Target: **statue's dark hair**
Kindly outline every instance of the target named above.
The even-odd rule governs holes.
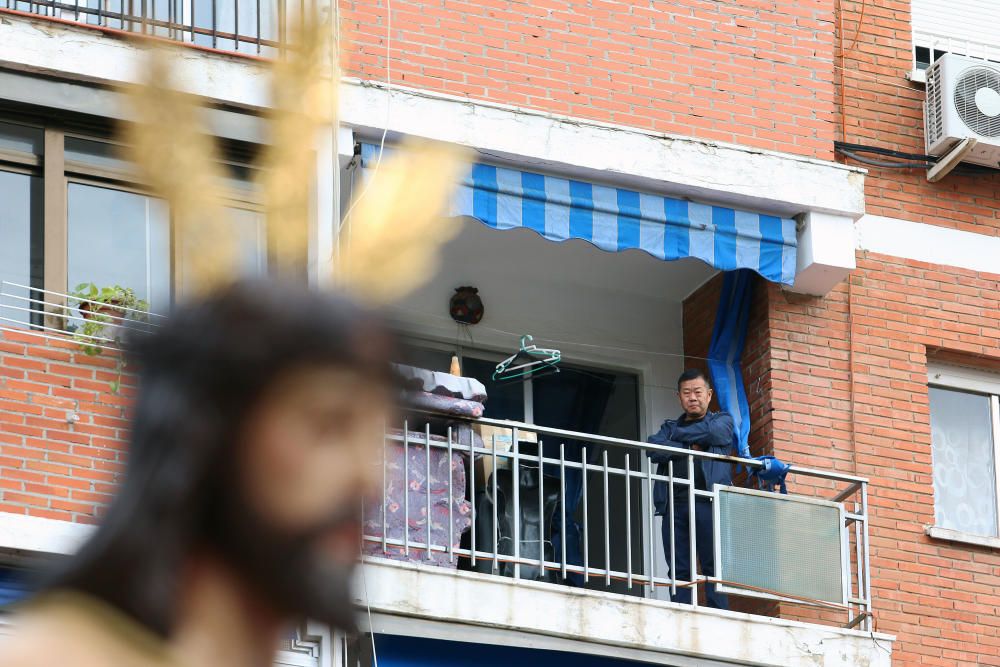
[[[206,541],[212,507],[225,489],[235,485],[236,440],[249,410],[280,374],[301,368],[329,366],[350,367],[377,381],[387,380],[390,342],[375,315],[343,297],[270,281],[239,282],[211,296],[177,308],[150,335],[137,335],[128,345],[128,368],[137,370],[137,393],[132,411],[127,467],[117,495],[94,535],[77,554],[63,562],[44,587],[70,589],[96,597],[122,611],[160,636],[169,637],[174,624],[180,572],[188,555]]]
[[[705,372],[697,368],[690,368],[682,372],[677,381],[677,389],[680,390],[681,385],[685,382],[699,379],[703,379],[706,385],[711,389],[711,383]]]

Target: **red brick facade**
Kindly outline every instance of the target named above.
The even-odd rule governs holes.
[[[32,334],[0,331],[0,511],[75,522],[94,523],[111,498],[117,478],[124,469],[127,396],[131,391],[129,374],[123,372],[121,394],[112,393],[112,387],[119,377],[115,360],[106,355],[89,356],[80,351],[78,344],[70,340],[48,340]]]
[[[640,128],[832,160],[835,140],[923,154],[923,88],[905,79],[912,66],[909,0],[841,0],[839,18],[834,0],[679,0],[641,4],[614,0],[393,0],[391,67],[394,84]],[[1000,551],[933,540],[924,533],[934,518],[927,375],[928,358],[1000,368],[1000,257],[995,275],[860,252],[853,275],[822,299],[797,295],[760,280],[756,284],[744,365],[752,418],[751,445],[754,454],[773,452],[791,463],[870,477],[872,582],[877,630],[897,635],[893,665],[1000,665]],[[82,354],[71,341],[49,342],[22,334],[0,333],[0,511],[84,522],[95,522],[122,469],[128,385],[121,396],[110,391],[116,361]],[[1000,171],[962,169],[931,185],[924,171],[871,168],[865,182],[867,213],[1000,236]],[[351,76],[380,81],[387,79],[385,0],[339,0]],[[706,356],[721,280],[717,277],[684,301],[685,351],[694,367]],[[811,620],[817,617],[801,607],[781,607],[781,616]]]
[[[391,62],[392,83],[635,127],[829,159],[835,132],[833,0],[749,0],[738,2],[695,0],[643,3],[614,0],[491,0],[476,2],[452,0],[393,0]],[[348,75],[385,82],[387,18],[385,0],[340,0],[342,28],[347,39]]]
[[[873,255],[858,256],[859,269],[844,286],[822,299],[802,299],[773,287],[769,291],[774,449],[794,462],[852,472],[871,478],[873,596],[879,629],[898,635],[893,662],[899,665],[1000,665],[1000,554],[994,550],[933,540],[925,535],[925,528],[935,523],[927,381],[927,359],[941,357],[975,366],[1000,362],[1000,276]]]
[[[745,382],[755,421],[751,440],[755,451],[770,451],[793,464],[860,475],[870,479],[872,592],[877,630],[898,635],[893,651],[893,665],[1000,665],[1000,554],[996,550],[929,539],[924,530],[935,522],[927,380],[928,358],[994,368],[1000,361],[1000,276],[882,256],[858,254],[858,270],[845,283],[823,298],[803,297],[759,280],[746,354]],[[714,318],[720,280],[716,278],[684,302],[686,353],[702,357]],[[838,620],[836,616],[784,604],[779,614],[785,618]],[[791,492],[809,494],[809,480],[790,476]]]
[[[910,0],[842,0],[843,20],[843,60],[838,62],[838,84],[843,82],[843,118],[837,133],[839,138],[850,143],[869,145],[914,154],[925,153],[923,123],[924,85],[909,82],[906,78],[912,68]],[[1000,209],[997,204],[1000,187],[1000,170],[969,168],[963,166],[936,184],[927,183],[925,170],[892,170],[873,167],[866,183],[866,205],[868,213],[960,229],[988,235],[1000,235]]]

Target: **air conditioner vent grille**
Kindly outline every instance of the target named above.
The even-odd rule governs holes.
[[[967,70],[955,85],[954,98],[955,107],[961,119],[972,130],[983,137],[1000,137],[1000,76],[1000,72],[987,67],[977,67]]]
[[[942,102],[941,85],[941,67],[932,65],[927,74],[926,85],[927,96],[926,105],[926,119],[927,145],[931,146],[938,142],[944,134],[944,110]]]

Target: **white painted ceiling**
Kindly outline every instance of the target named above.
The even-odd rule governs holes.
[[[516,276],[518,285],[532,284],[570,288],[578,291],[640,295],[659,300],[679,302],[718,271],[697,259],[666,261],[655,258],[640,250],[631,250],[620,253],[606,252],[582,240],[574,239],[560,243],[545,239],[529,229],[495,230],[473,219],[465,219],[459,236],[444,248],[441,279],[446,276],[457,286],[461,284],[477,285],[488,277]]]

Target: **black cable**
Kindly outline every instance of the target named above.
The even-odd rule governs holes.
[[[849,150],[840,148],[837,152],[863,164],[884,168],[907,169],[926,169],[933,166],[931,162],[898,162],[878,160],[861,156]]]
[[[939,158],[931,155],[906,153],[889,149],[879,147],[835,141],[834,143],[836,151],[845,150],[855,153],[871,153],[908,160],[932,162],[937,162]]]

